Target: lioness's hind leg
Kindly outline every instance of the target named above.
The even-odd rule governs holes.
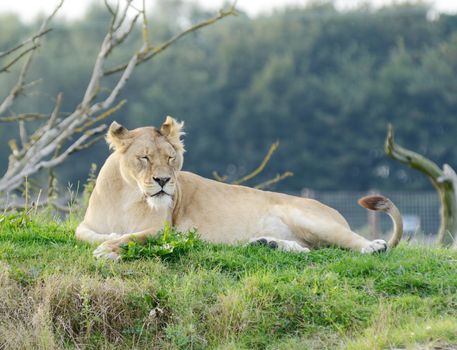
[[[250,239],[250,245],[262,245],[267,246],[273,249],[277,249],[290,252],[297,252],[306,253],[311,251],[306,247],[301,246],[301,245],[294,241],[278,239],[277,238],[264,236],[265,237],[257,237]]]
[[[307,215],[295,208],[291,208],[285,212],[284,220],[292,229],[297,236],[310,243],[314,246],[325,245],[336,246],[364,253],[368,253],[381,252],[387,250],[387,243],[383,240],[377,240],[371,241],[359,235],[351,230],[349,225],[328,217],[323,217]]]

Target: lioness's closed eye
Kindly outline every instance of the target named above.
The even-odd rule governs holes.
[[[115,121],[111,124],[106,139],[113,152],[108,158],[100,171],[84,220],[77,228],[76,235],[78,239],[101,244],[94,252],[95,257],[118,259],[121,245],[132,240],[144,241],[148,235],[154,235],[167,222],[183,231],[196,228],[203,239],[211,242],[228,243],[250,242],[288,251],[307,252],[312,248],[328,245],[332,245],[367,253],[385,250],[398,244],[402,234],[402,224],[400,212],[391,201],[381,195],[362,198],[359,203],[368,209],[384,211],[391,216],[394,226],[393,236],[388,243],[382,240],[370,241],[352,231],[346,221],[337,211],[314,200],[217,182],[182,170],[184,147],[181,137],[183,133],[183,124],[168,116],[159,128],[147,127],[129,130]]]

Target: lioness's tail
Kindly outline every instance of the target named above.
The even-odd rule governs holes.
[[[388,243],[388,248],[393,248],[398,245],[403,233],[403,224],[401,215],[398,208],[394,205],[392,201],[385,197],[380,195],[370,195],[359,199],[358,203],[363,207],[371,210],[380,211],[384,211],[389,215],[392,220],[393,224],[393,233]]]

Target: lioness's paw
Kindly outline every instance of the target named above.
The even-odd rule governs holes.
[[[293,241],[277,239],[272,237],[259,237],[250,239],[250,245],[262,245],[267,246],[273,249],[277,249],[290,252],[295,252],[306,253],[311,251],[309,249],[298,244],[297,242]]]
[[[388,246],[387,245],[386,241],[381,239],[377,239],[370,242],[366,247],[362,248],[361,252],[364,254],[368,254],[378,252],[384,252],[386,251]]]
[[[98,259],[109,259],[115,261],[119,260],[120,258],[119,254],[115,251],[116,249],[111,246],[107,244],[103,243],[96,248],[93,253],[94,257]]]
[[[276,240],[272,238],[266,237],[257,237],[259,238],[254,238],[250,239],[250,244],[253,245],[267,246],[273,249],[277,249],[278,248],[278,244]]]

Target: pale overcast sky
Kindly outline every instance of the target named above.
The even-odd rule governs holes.
[[[49,13],[58,1],[56,0],[0,0],[0,12],[13,12],[18,14],[25,20],[33,19],[38,13]],[[238,0],[238,8],[246,11],[251,15],[255,15],[262,13],[269,12],[276,8],[280,8],[287,5],[302,4],[307,4],[315,0]],[[103,3],[103,0],[66,0],[60,14],[68,18],[77,18],[83,15],[86,8],[89,3],[96,1]],[[398,0],[335,0],[335,4],[340,8],[350,8],[365,3],[371,4],[375,6],[380,6],[394,2],[402,2]],[[436,10],[440,12],[457,13],[457,0],[433,0],[427,2],[433,4]],[[223,0],[197,0],[207,7],[217,9],[226,1]],[[150,2],[154,0],[146,0]]]

